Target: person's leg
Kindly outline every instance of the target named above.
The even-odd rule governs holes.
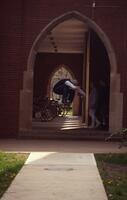
[[[89,114],[91,118],[91,123],[90,127],[93,128],[95,128],[96,126],[96,128],[100,126],[100,124],[101,124],[96,115],[96,110],[92,109],[90,109]]]
[[[62,102],[64,103],[68,103],[67,102],[69,96],[70,90],[68,86],[66,85],[64,85],[63,90]]]
[[[100,114],[99,112],[100,116],[99,114],[99,120],[101,124],[101,126],[102,128],[106,126],[106,115],[105,110],[102,106],[100,109]]]
[[[91,118],[91,123],[90,127],[93,128],[95,127],[95,120],[96,122],[95,111],[92,109],[90,109],[89,112],[89,114]]]
[[[70,104],[72,103],[75,95],[75,91],[70,89],[68,95],[68,100]]]
[[[96,128],[100,126],[101,124],[102,123],[98,120],[96,116],[95,117],[95,121],[96,125],[95,126]]]

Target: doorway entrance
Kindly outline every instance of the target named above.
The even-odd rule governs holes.
[[[61,65],[57,67],[55,71],[51,74],[51,79],[49,81],[48,88],[48,92],[46,93],[49,93],[50,98],[55,100],[60,99],[61,99],[61,96],[57,94],[54,93],[53,90],[54,85],[60,80],[63,79],[73,79],[74,75],[71,75],[73,74],[69,72],[69,67],[68,67],[64,65]]]
[[[83,89],[86,89],[87,95],[87,100],[88,102],[89,86],[89,82],[90,78],[98,78],[96,77],[90,77],[90,73],[92,76],[92,69],[95,73],[95,63],[101,72],[101,79],[102,77],[102,72],[104,68],[98,58],[98,65],[91,55],[89,45],[90,45],[89,40],[87,36],[91,29],[94,36],[92,36],[95,40],[99,39],[100,42],[103,47],[103,51],[105,51],[105,59],[107,56],[107,60],[108,65],[107,69],[109,89],[109,130],[114,131],[122,127],[123,101],[123,96],[120,92],[120,76],[117,72],[117,67],[115,55],[114,51],[108,38],[99,26],[90,19],[80,13],[76,11],[72,11],[65,14],[55,19],[44,29],[42,31],[38,36],[35,41],[32,47],[29,55],[28,62],[27,71],[24,72],[24,85],[20,95],[20,117],[19,130],[31,130],[32,126],[32,113],[33,91],[33,80],[34,68],[36,57],[39,52],[40,45],[43,41],[43,49],[45,46],[45,41],[47,40],[46,35],[51,36],[49,41],[52,41],[52,51],[58,54],[59,48],[54,42],[54,40],[51,35],[53,30],[58,32],[59,25],[70,20],[73,25],[72,20],[78,28],[74,29],[80,31],[84,37],[82,40],[82,46],[80,44],[80,47],[77,45],[76,48],[82,50],[83,60],[82,77],[80,77],[82,84]],[[93,46],[93,56],[96,52],[96,45]],[[75,49],[73,45],[77,44],[72,43],[71,49]],[[85,109],[85,115],[88,108],[88,104]],[[78,35],[74,34],[75,36],[75,42]],[[74,42],[74,38],[72,36],[72,31],[70,39],[72,37]],[[80,38],[78,41],[82,39],[80,34]],[[92,58],[92,62],[90,62],[91,56]],[[71,30],[74,28],[72,25]],[[77,53],[76,51],[72,53]],[[59,32],[62,29],[60,28]],[[83,80],[87,80],[86,82]],[[66,34],[63,35],[66,36]],[[95,42],[92,43],[95,44]],[[119,99],[119,103],[118,100],[116,100]],[[68,24],[63,24],[66,25]],[[64,48],[65,50],[65,45]]]
[[[62,102],[62,96],[57,94],[53,92],[53,88],[57,82],[58,82],[62,79],[76,80],[74,79],[76,79],[73,73],[69,67],[70,66],[63,65],[63,64],[56,67],[56,68],[52,74],[51,73],[51,78],[49,80],[47,94],[48,97],[49,95],[49,98],[55,101],[59,104],[63,103]],[[77,95],[75,93],[75,97],[72,104],[68,107],[67,106],[67,110],[65,107],[65,115],[79,115],[79,99]]]

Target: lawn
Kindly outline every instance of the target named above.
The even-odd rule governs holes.
[[[24,163],[28,156],[28,154],[24,154],[10,153],[0,152],[0,198],[1,198],[3,194],[6,190],[16,175],[24,164]]]
[[[104,184],[107,195],[109,200],[127,200],[127,153],[123,154],[95,154],[95,156],[97,163],[98,168]]]

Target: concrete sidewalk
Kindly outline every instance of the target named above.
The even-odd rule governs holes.
[[[67,153],[51,152],[45,151],[47,152],[35,152],[31,153],[24,166],[16,177],[7,191],[2,198],[2,200],[44,200],[103,200],[107,200],[107,197],[99,174],[94,157],[93,153]]]
[[[44,200],[72,200],[107,200],[107,199],[98,170],[96,164],[93,153],[122,153],[127,152],[127,148],[125,147],[118,149],[118,142],[87,141],[83,141],[79,140],[75,141],[67,140],[27,140],[5,139],[0,139],[0,150],[10,152],[26,152],[31,153],[26,163],[13,182],[1,200]]]

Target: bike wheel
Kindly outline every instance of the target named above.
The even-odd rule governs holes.
[[[54,117],[51,111],[52,110],[45,108],[47,109],[43,109],[41,112],[41,121],[46,121],[44,122],[48,121],[52,121],[50,120],[54,119]]]

